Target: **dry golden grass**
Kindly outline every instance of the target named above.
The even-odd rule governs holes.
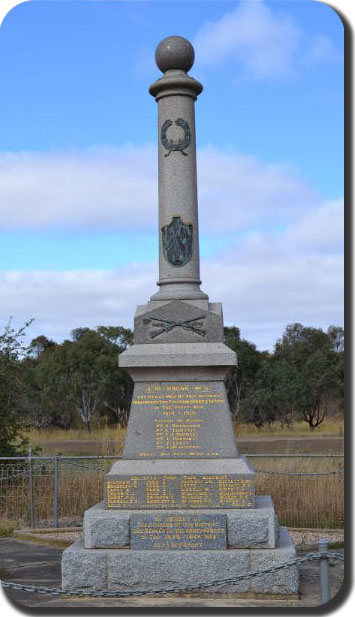
[[[6,537],[11,536],[14,530],[18,525],[18,521],[12,519],[1,517],[0,526],[0,537]]]
[[[337,528],[343,526],[343,510],[344,496],[343,473],[316,476],[282,475],[271,475],[256,471],[256,494],[271,495],[281,524],[293,527]],[[103,499],[103,475],[111,468],[112,460],[77,460],[72,462],[60,461],[59,490],[59,513],[62,523],[80,523],[85,510]],[[53,461],[36,462],[33,481],[35,522],[38,526],[52,525],[54,520],[54,486]],[[316,472],[320,473],[341,470],[343,463],[343,458],[326,459],[296,458],[256,458],[251,457],[250,461],[256,470],[267,470],[277,472]],[[2,497],[0,501],[0,512],[3,518],[28,524],[30,498],[28,476],[20,476],[10,482],[2,482]],[[12,475],[13,471],[8,468],[4,475]]]
[[[78,441],[82,442],[99,441],[103,443],[103,449],[110,449],[113,441],[117,443],[118,447],[122,446],[125,436],[125,429],[120,427],[108,426],[103,427],[94,428],[89,432],[83,428],[79,428],[66,430],[57,428],[55,429],[38,429],[32,428],[26,434],[31,445],[45,448],[46,444],[53,444],[57,442],[74,442]],[[244,423],[240,424],[236,423],[236,431],[237,437],[262,437],[266,438],[271,437],[300,437],[305,436],[314,438],[328,436],[343,436],[344,432],[344,422],[342,418],[328,418],[321,425],[313,430],[311,430],[306,422],[302,421],[297,421],[290,427],[282,427],[278,422],[269,427],[265,426],[258,429],[253,425]]]
[[[256,476],[256,494],[271,495],[281,524],[294,527],[342,527],[344,495],[343,474],[337,474],[322,476],[270,475],[257,471]],[[60,461],[59,495],[59,515],[62,522],[80,524],[84,511],[103,498],[103,475],[111,467],[113,460],[78,460],[71,463]],[[42,447],[42,454],[95,454],[101,456],[113,455],[119,457],[122,453],[126,430],[118,427],[94,428],[89,434],[85,429],[61,430],[31,430],[28,435],[31,445]],[[343,421],[339,419],[328,419],[312,432],[304,421],[286,429],[279,426],[258,429],[250,425],[240,425],[236,427],[237,436],[252,440],[256,437],[267,440],[261,443],[256,439],[254,444],[260,446],[262,452],[272,452],[281,437],[311,437],[310,452],[330,452],[329,445],[324,437],[338,437],[343,435]],[[0,516],[10,521],[9,530],[14,520],[19,526],[27,525],[29,520],[29,484],[27,475],[21,475],[24,463],[11,463],[11,467],[3,468],[2,476],[17,475],[14,479],[0,483]],[[54,524],[54,465],[52,461],[36,461],[35,465],[34,486],[35,521],[39,526]],[[334,471],[340,469],[344,463],[342,458],[319,458],[255,458],[251,456],[250,461],[257,470],[271,470],[277,472],[317,472]],[[297,452],[302,451],[302,439],[291,443],[297,446]],[[340,440],[327,440],[336,443]],[[248,450],[253,452],[259,449]]]
[[[331,473],[337,471],[341,471],[344,464],[344,458],[322,458],[318,459],[310,458],[256,458],[250,457],[250,461],[256,471],[256,494],[271,495],[275,506],[275,510],[279,517],[281,524],[292,527],[318,527],[331,528],[342,527],[344,522],[344,478],[343,473]],[[311,472],[323,474],[330,472],[329,475],[306,475]],[[256,470],[276,471],[275,475]],[[287,473],[307,474],[305,475],[283,475]]]
[[[86,430],[82,429],[72,429],[68,430],[58,429],[49,430],[43,429],[30,429],[26,434],[32,447],[41,447],[41,455],[58,455],[71,452],[77,454],[115,455],[119,456],[122,452],[126,433],[126,429],[119,427],[107,427],[93,429],[90,433]]]
[[[83,441],[100,440],[104,441],[108,439],[111,440],[117,439],[119,440],[125,435],[126,429],[118,426],[110,426],[106,426],[92,429],[90,432],[82,428],[69,429],[67,430],[58,428],[52,429],[40,429],[32,428],[26,432],[26,435],[29,439],[31,444],[36,445],[40,445],[46,442],[61,441]]]
[[[275,423],[270,426],[271,427],[265,426],[258,429],[255,425],[243,423],[235,425],[237,437],[262,437],[266,438],[271,437],[300,437],[305,436],[314,438],[328,436],[332,436],[336,437],[344,435],[344,422],[343,418],[326,418],[324,422],[319,426],[312,430],[305,421],[298,421],[289,427],[280,426],[280,423]]]

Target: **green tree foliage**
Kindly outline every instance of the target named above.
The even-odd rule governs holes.
[[[117,356],[133,343],[132,330],[118,326],[98,326],[95,330],[85,327],[77,328],[71,332],[71,339],[59,344],[41,335],[32,340],[28,348],[22,343],[27,324],[16,332],[10,321],[0,336],[0,423],[1,434],[0,451],[4,456],[19,453],[26,445],[21,435],[25,424],[40,427],[71,427],[81,421],[89,431],[94,418],[104,416],[112,423],[126,424],[132,399],[133,383],[126,371],[118,368]],[[341,327],[330,326],[326,332],[297,323],[288,325],[281,339],[277,341],[273,353],[258,351],[253,343],[241,337],[239,327],[225,328],[225,343],[237,353],[238,365],[226,379],[228,398],[234,419],[252,422],[259,427],[276,421],[290,425],[297,417],[305,420],[312,429],[321,424],[330,408],[343,410],[344,382],[344,333]]]
[[[119,425],[124,426],[127,424],[133,391],[133,383],[130,377],[126,371],[121,369],[117,371],[117,360],[116,358],[115,374],[116,378],[110,381],[107,385],[105,398],[103,402],[106,411],[111,413],[114,419]],[[115,347],[117,359],[117,353],[121,353],[128,347],[133,344],[133,332],[128,328],[117,326],[100,326],[95,329],[106,341]]]
[[[246,394],[244,402],[244,416],[247,422],[252,422],[257,428],[261,428],[266,422],[269,426],[276,420],[277,412],[275,390],[277,386],[277,377],[274,371],[269,357],[263,359],[256,373],[253,386]]]
[[[276,343],[274,354],[276,365],[283,365],[286,373],[286,379],[284,391],[284,395],[289,407],[293,407],[313,429],[324,421],[332,400],[337,397],[339,386],[338,358],[334,343],[331,337],[320,329],[306,327],[299,323],[288,325],[281,340]]]
[[[130,404],[132,389],[132,383],[129,377],[118,369],[117,362],[118,353],[123,350],[130,335],[127,331],[124,343],[119,347],[116,342],[123,333],[115,332],[116,328],[107,328],[99,327],[96,331],[85,328],[78,328],[72,332],[73,341],[67,340],[44,353],[38,367],[38,379],[43,397],[43,402],[50,406],[54,402],[57,409],[60,401],[59,408],[70,426],[76,413],[90,432],[92,417],[96,414],[109,411],[110,415],[116,414],[116,421],[123,421],[123,415],[127,416]]]
[[[332,345],[333,349],[336,353],[336,365],[337,387],[337,397],[340,403],[341,409],[344,410],[344,329],[341,327],[333,326],[329,326],[327,333]]]
[[[344,333],[341,327],[330,326],[326,333],[319,329],[306,327],[299,323],[287,325],[283,338],[276,342],[274,353],[258,352],[253,344],[240,338],[240,332],[237,327],[225,328],[225,343],[237,352],[238,368],[231,373],[227,380],[227,391],[234,419],[239,417],[260,427],[275,421],[289,425],[297,418],[305,419],[312,430],[323,422],[332,404],[338,402],[338,408],[343,409],[344,377]]]
[[[26,368],[28,392],[28,411],[34,424],[39,427],[58,426],[69,429],[79,417],[86,428],[90,431],[93,417],[103,413],[113,421],[123,424],[127,422],[132,393],[132,382],[127,373],[117,367],[117,356],[132,342],[133,334],[129,329],[110,326],[99,326],[95,331],[88,328],[77,328],[71,332],[72,340],[66,340],[61,344],[55,344],[42,335],[33,340],[30,345],[31,355],[26,361]]]
[[[23,341],[27,327],[30,325],[31,321],[27,322],[24,326],[17,330],[13,327],[11,318],[0,335],[0,456],[10,456],[21,455],[25,453],[28,442],[24,436],[24,432],[26,427],[21,418],[23,410],[23,375],[21,359],[27,351]]]
[[[97,326],[96,330],[105,340],[117,346],[120,352],[124,351],[125,349],[133,344],[133,332],[128,328],[117,326]]]
[[[38,359],[41,357],[45,350],[49,348],[53,348],[56,344],[54,341],[49,339],[44,335],[40,335],[31,341],[28,350],[30,355]]]
[[[77,328],[72,330],[71,333],[71,337],[74,342],[78,342],[86,333],[90,332],[90,328],[86,327],[80,327],[82,328]]]
[[[330,339],[334,351],[339,352],[343,352],[344,350],[344,330],[342,327],[330,325],[327,331],[328,338]]]
[[[256,346],[245,339],[241,339],[240,335],[240,331],[238,327],[224,327],[225,344],[229,346],[237,355],[237,368],[232,370],[227,377],[226,384],[228,398],[233,419],[237,420],[240,415],[243,401],[253,389],[257,373],[259,369],[264,355],[256,349]]]

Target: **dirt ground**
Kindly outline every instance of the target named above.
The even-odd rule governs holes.
[[[343,438],[335,437],[290,437],[286,438],[282,437],[278,438],[272,437],[270,438],[255,438],[245,439],[238,438],[238,447],[240,454],[256,454],[260,453],[281,454],[312,454],[316,453],[323,454],[343,454],[344,450],[344,442]]]
[[[115,598],[84,598],[44,595],[7,590],[5,593],[11,602],[24,607],[115,607],[140,608],[189,607],[193,608],[204,607],[310,607],[320,605],[319,586],[319,564],[315,562],[309,562],[300,566],[300,598],[266,599],[239,598],[229,594],[184,594],[155,597]],[[19,583],[59,588],[61,585],[60,564],[63,549],[45,545],[22,541],[11,538],[0,539],[0,570],[2,579]],[[340,590],[343,580],[344,569],[342,562],[336,562],[330,569],[332,598]],[[299,555],[308,552],[309,548],[298,550]]]

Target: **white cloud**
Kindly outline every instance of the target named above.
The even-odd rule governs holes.
[[[282,223],[297,216],[318,198],[306,183],[298,176],[296,172],[285,165],[269,163],[263,163],[254,157],[240,154],[234,151],[224,152],[210,146],[198,151],[198,172],[200,215],[203,229],[214,231],[232,230],[238,230],[261,221],[265,222],[269,225]]]
[[[317,208],[313,209],[302,218],[289,228],[285,237],[286,242],[299,250],[304,250],[331,253],[342,248],[344,233],[344,206],[343,199],[332,200],[327,201]]]
[[[193,42],[198,60],[197,64],[217,65],[230,56],[255,76],[261,78],[282,74],[290,70],[294,55],[298,47],[301,34],[299,29],[292,19],[284,12],[274,11],[260,2],[255,1],[240,3],[235,10],[225,13],[217,22],[206,22],[197,33]]]
[[[242,262],[227,265],[222,262],[209,265],[206,271],[210,282],[214,289],[214,299],[223,300],[224,313],[226,323],[234,323],[241,327],[243,337],[256,343],[259,348],[271,348],[288,323],[299,322],[316,327],[320,326],[324,328],[333,323],[339,324],[343,323],[343,262],[342,255],[319,257],[300,254],[297,258],[288,259],[280,253],[279,260],[263,261],[261,254],[258,261],[250,262],[244,258]],[[206,279],[204,288],[208,288]]]
[[[226,321],[235,322],[241,327],[243,336],[257,343],[260,348],[269,348],[282,333],[286,324],[298,321],[310,326],[327,328],[331,324],[343,324],[343,199],[321,203],[313,212],[307,212],[297,221],[290,224],[284,231],[277,234],[260,232],[250,234],[226,252],[221,259],[210,262],[206,271],[209,285],[213,285],[215,295],[223,299]]]
[[[157,199],[157,177],[155,148],[149,146],[137,148],[129,145],[123,148],[93,148],[86,150],[66,152],[38,153],[34,152],[6,153],[0,154],[0,207],[2,227],[44,228],[48,226],[66,226],[103,227],[119,226],[123,228],[136,225],[138,219],[141,228],[149,227]],[[132,220],[132,209],[133,205],[137,219]]]
[[[271,348],[288,323],[298,321],[310,326],[327,328],[331,324],[343,324],[343,282],[342,213],[341,200],[323,203],[312,213],[305,213],[301,220],[289,225],[283,233],[252,233],[220,256],[201,262],[202,289],[210,295],[210,301],[222,301],[226,325],[237,324],[241,329],[244,337],[257,344],[260,349]],[[31,317],[36,319],[30,330],[30,337],[43,333],[58,340],[68,337],[71,329],[81,326],[93,327],[103,324],[118,324],[133,327],[133,317],[137,304],[144,304],[156,290],[157,264],[137,264],[118,270],[51,272],[0,272],[1,315],[5,318],[13,314],[19,323]]]
[[[137,230],[156,229],[158,200],[156,147],[152,145],[138,147],[128,146],[118,148],[98,147],[80,151],[44,153],[26,152],[0,154],[0,224],[3,229],[44,229],[48,228],[97,229]],[[311,189],[291,168],[277,164],[266,164],[253,157],[242,155],[235,151],[226,152],[210,146],[198,151],[198,171],[201,229],[214,231],[237,230],[261,220],[267,215],[269,223],[286,221],[296,216],[317,198]]]
[[[247,74],[260,79],[283,76],[294,73],[299,64],[308,65],[342,59],[342,55],[328,36],[322,33],[317,34],[312,37],[302,30],[293,17],[284,10],[288,3],[279,3],[277,10],[265,5],[262,1],[255,0],[239,3],[235,9],[226,13],[219,20],[205,22],[196,34],[193,42],[196,53],[196,66],[216,66],[229,60],[242,67]]]
[[[83,326],[95,327],[102,324],[132,325],[135,306],[139,302],[144,303],[152,291],[157,277],[157,267],[150,265],[134,265],[118,270],[74,270],[61,272],[55,271],[20,271],[0,272],[0,318],[5,321],[12,315],[19,324],[33,317],[35,321],[30,330],[30,335],[35,336],[41,332],[57,340],[68,338],[71,329]]]

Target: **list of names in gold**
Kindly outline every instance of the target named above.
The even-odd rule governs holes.
[[[198,384],[160,383],[146,385],[143,392],[137,393],[132,401],[132,405],[139,406],[143,413],[154,412],[155,444],[154,451],[143,451],[139,453],[140,457],[162,456],[169,457],[189,457],[218,456],[218,452],[211,450],[206,451],[204,444],[204,431],[208,430],[208,422],[212,414],[221,412],[225,404],[225,400],[220,388],[205,384]]]
[[[129,509],[144,508],[148,509],[161,508],[230,508],[234,507],[241,508],[251,508],[255,506],[254,485],[252,480],[233,476],[214,475],[198,476],[194,475],[184,476],[167,476],[126,476],[119,479],[107,480],[106,491],[106,500],[107,508],[125,508]]]

